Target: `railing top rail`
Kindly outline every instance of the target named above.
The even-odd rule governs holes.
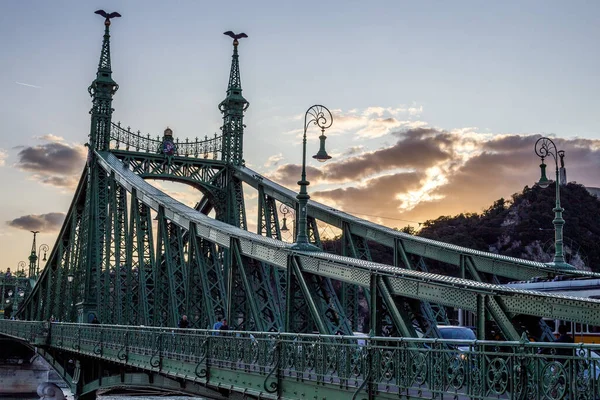
[[[586,349],[591,351],[600,352],[600,344],[545,342],[513,341],[481,340],[447,339],[427,338],[397,337],[342,335],[329,335],[280,332],[238,331],[233,330],[225,331],[220,331],[209,329],[184,329],[164,327],[117,325],[66,323],[60,322],[34,321],[0,320],[0,333],[14,333],[13,328],[23,327],[27,329],[33,326],[49,326],[52,330],[62,328],[73,330],[87,330],[141,332],[151,332],[161,334],[179,334],[205,336],[225,336],[240,340],[248,339],[253,340],[275,339],[287,342],[318,342],[354,344],[361,346],[370,344],[380,347],[396,346],[402,343],[408,343],[432,345],[437,344],[443,345],[447,344],[467,346],[482,346],[540,348],[569,348]],[[359,344],[358,341],[364,341],[364,344]]]

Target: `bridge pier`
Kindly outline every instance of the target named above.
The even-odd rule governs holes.
[[[38,385],[48,383],[60,383],[60,379],[42,357],[35,353],[34,350],[14,340],[4,338],[0,340],[0,397],[7,396],[25,396],[36,397]]]

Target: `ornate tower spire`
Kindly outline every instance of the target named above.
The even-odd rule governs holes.
[[[29,258],[28,256],[29,262],[29,277],[31,278],[35,276],[36,276],[36,268],[38,256],[36,252],[36,236],[39,231],[30,231],[34,234],[33,239],[31,252]]]
[[[117,83],[112,79],[112,75],[110,53],[110,37],[109,28],[111,24],[110,19],[122,16],[116,12],[108,14],[104,10],[99,10],[94,13],[101,15],[105,18],[105,30],[96,79],[92,83],[88,89],[92,99],[93,106],[90,112],[91,116],[90,143],[90,148],[98,150],[108,150],[110,141],[110,129],[112,113],[112,97],[118,89]]]
[[[226,98],[219,104],[219,108],[223,115],[223,124],[222,128],[223,136],[223,160],[234,165],[239,165],[243,164],[243,113],[248,108],[249,104],[242,95],[241,81],[239,65],[238,48],[238,39],[247,37],[245,33],[235,34],[230,31],[223,33],[233,38],[233,51],[231,68]]]

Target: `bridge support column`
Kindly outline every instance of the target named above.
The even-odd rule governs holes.
[[[486,315],[485,298],[486,296],[482,294],[478,294],[477,297],[477,336],[478,340],[485,340],[485,327]]]
[[[378,275],[372,274],[370,278],[370,304],[371,308],[370,313],[370,329],[369,336],[376,336],[380,331],[380,327],[378,327],[378,322],[379,320],[377,316],[378,306],[378,292],[377,287]]]

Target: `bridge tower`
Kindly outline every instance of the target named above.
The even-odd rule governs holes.
[[[90,141],[89,144],[92,149],[105,151],[109,149],[110,139],[110,130],[112,119],[112,100],[113,96],[118,89],[118,85],[112,78],[110,47],[110,35],[109,28],[111,24],[110,18],[105,17],[105,29],[100,57],[96,78],[89,87],[88,91],[91,97],[93,105],[90,111],[91,117]]]
[[[83,301],[77,305],[78,322],[89,322],[97,313],[98,289],[100,285],[103,261],[106,256],[105,244],[110,222],[108,217],[109,197],[109,185],[107,173],[98,165],[94,151],[108,151],[110,147],[110,133],[113,109],[112,104],[113,96],[118,89],[118,85],[112,78],[110,47],[110,32],[111,18],[120,17],[118,13],[107,14],[103,11],[95,12],[105,17],[104,24],[105,28],[96,78],[88,88],[88,92],[92,98],[91,123],[88,147],[88,155],[86,171],[87,175],[87,187],[81,223],[82,241],[80,263],[76,280],[76,285],[83,285]]]
[[[36,252],[36,236],[39,231],[31,231],[34,235],[33,239],[31,252],[28,258],[29,260],[29,275],[27,275],[31,278],[38,275],[39,271],[38,270],[36,274],[36,269],[38,256]]]
[[[243,139],[244,129],[243,116],[249,105],[248,101],[243,97],[242,92],[238,50],[239,39],[248,36],[242,33],[237,35],[229,31],[224,34],[233,37],[233,52],[226,98],[218,106],[223,115],[222,138],[222,159],[228,166],[223,189],[227,191],[227,209],[226,222],[243,229],[247,229],[243,191],[241,182],[233,177],[233,169],[229,166],[239,166],[244,165],[243,154]]]

